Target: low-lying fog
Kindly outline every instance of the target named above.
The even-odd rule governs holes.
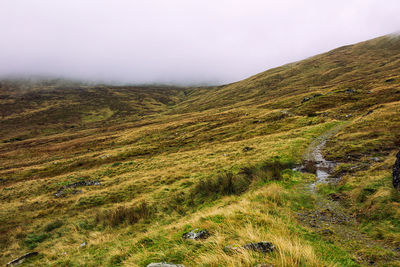
[[[0,2],[0,76],[15,75],[42,75],[123,83],[162,83],[193,84],[226,83],[236,81],[270,68],[294,61],[344,45],[368,39],[400,30],[400,0],[343,0],[329,1],[311,0],[307,1],[293,0],[268,1],[264,0],[201,0],[148,0],[144,1],[134,0],[83,0],[5,0]]]

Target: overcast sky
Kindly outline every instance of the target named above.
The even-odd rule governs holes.
[[[226,83],[236,81],[270,68],[301,59],[344,45],[361,41],[400,30],[400,0],[394,0],[254,0],[105,0],[0,0],[0,75],[49,75],[91,80],[114,81],[124,83]]]

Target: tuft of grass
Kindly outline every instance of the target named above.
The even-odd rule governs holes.
[[[242,167],[238,173],[234,173],[231,171],[226,171],[214,177],[210,177],[200,180],[194,187],[191,193],[193,195],[198,195],[202,196],[215,197],[219,195],[225,196],[228,195],[239,195],[247,191],[254,183],[259,182],[278,181],[282,179],[282,171],[289,168],[293,165],[291,162],[284,162],[276,160],[268,161],[258,165],[246,167]]]
[[[58,219],[45,225],[44,229],[42,229],[46,232],[50,232],[60,227],[64,224],[61,220]]]
[[[45,240],[50,237],[50,235],[46,233],[37,234],[33,233],[31,233],[27,235],[23,242],[25,246],[29,249],[33,249],[33,248],[37,247],[37,245]]]
[[[127,206],[120,206],[111,210],[103,211],[96,215],[96,223],[102,223],[108,226],[115,227],[123,223],[134,224],[140,221],[140,220],[144,220],[150,218],[154,213],[154,208],[150,206],[145,202],[143,202],[135,206],[125,207]]]

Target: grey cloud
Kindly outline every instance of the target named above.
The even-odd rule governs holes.
[[[266,69],[317,54],[339,46],[364,40],[400,30],[400,2],[396,0],[338,0],[334,1],[298,0],[263,1],[259,0],[201,0],[148,0],[144,1],[102,0],[58,0],[2,0],[0,4],[0,75],[49,75],[91,80],[114,81],[122,83],[224,83],[236,81]]]

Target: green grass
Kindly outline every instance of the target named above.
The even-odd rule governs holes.
[[[340,195],[342,206],[359,221],[362,233],[391,246],[398,246],[400,242],[399,194],[391,186],[391,168],[400,143],[400,93],[399,89],[400,41],[398,37],[386,36],[365,42],[340,48],[311,58],[266,71],[239,82],[217,87],[197,88],[110,86],[104,85],[92,86],[65,81],[33,82],[10,80],[1,82],[0,99],[0,265],[33,249],[41,255],[28,261],[25,265],[72,266],[142,266],[155,261],[182,263],[188,266],[254,266],[260,263],[269,263],[277,266],[358,266],[375,254],[378,261],[392,266],[398,264],[387,251],[377,247],[366,248],[336,240],[306,227],[297,220],[296,213],[315,209],[317,198],[303,189],[315,176],[292,171],[292,167],[302,162],[307,149],[314,139],[339,125],[344,125],[326,144],[325,157],[340,163],[334,173],[342,178],[340,184],[319,187],[320,196],[327,197],[332,193]],[[269,239],[278,247],[277,252],[265,255],[245,251],[229,255],[222,249],[227,245],[240,245]],[[60,187],[79,181],[101,181],[101,186],[80,187],[59,198],[53,195]],[[211,238],[200,241],[183,240],[180,235],[195,228],[210,230]],[[360,260],[353,255],[364,255],[366,259]]]

